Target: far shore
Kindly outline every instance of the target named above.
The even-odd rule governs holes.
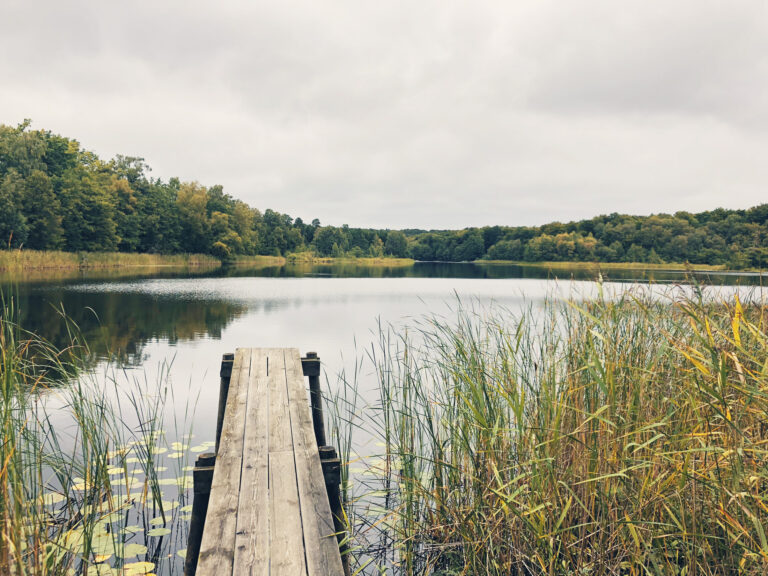
[[[474,264],[505,265],[511,265],[527,267],[545,267],[555,269],[593,269],[653,270],[681,272],[691,271],[696,272],[755,272],[759,270],[729,270],[723,265],[716,265],[681,263],[653,263],[631,262],[609,262],[557,261],[538,262],[520,261],[487,260],[475,260]]]
[[[36,272],[42,275],[46,272],[88,270],[171,268],[215,269],[224,265],[243,267],[260,267],[290,265],[352,265],[376,267],[411,267],[417,262],[409,258],[383,257],[356,257],[352,256],[332,257],[318,256],[310,252],[291,253],[284,257],[264,255],[238,256],[225,262],[213,256],[204,254],[157,254],[98,252],[78,252],[19,250],[0,250],[0,273],[9,274]],[[547,268],[558,270],[653,270],[679,272],[759,273],[764,271],[755,269],[731,270],[722,265],[679,263],[606,262],[573,262],[569,261],[539,262],[487,260],[475,260],[472,264],[483,265],[511,265],[524,267]]]

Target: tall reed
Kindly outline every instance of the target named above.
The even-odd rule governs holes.
[[[145,511],[158,507],[163,525],[170,523],[167,512],[179,504],[164,502],[158,484],[155,446],[161,434],[163,394],[143,388],[127,395],[139,425],[129,430],[109,382],[91,379],[81,372],[87,349],[72,326],[71,346],[61,351],[18,325],[12,299],[5,299],[0,317],[0,528],[0,575],[131,575],[149,573],[161,560],[160,541],[152,554],[137,536],[145,531],[150,537],[155,513]],[[143,519],[144,528],[131,523]],[[142,555],[146,561],[135,561]]]
[[[356,446],[348,511],[358,565],[398,574],[549,574],[553,575],[650,574],[676,575],[763,574],[768,570],[768,457],[768,309],[762,303],[717,302],[700,297],[655,297],[641,290],[579,303],[550,301],[516,316],[498,307],[459,306],[454,319],[426,317],[405,330],[385,329],[367,356],[377,381],[378,399],[345,410],[354,427],[339,428],[340,442]]]

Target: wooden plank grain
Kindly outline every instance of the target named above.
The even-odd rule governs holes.
[[[249,392],[247,398],[243,464],[235,541],[234,575],[267,576],[269,572],[270,535],[269,530],[269,489],[268,442],[269,436],[267,364],[268,351],[254,348],[251,352],[251,369],[249,381]]]
[[[269,418],[269,452],[293,451],[293,444],[291,436],[290,416],[288,402],[288,395],[285,377],[285,363],[283,349],[268,349],[268,358]]]
[[[247,398],[251,357],[249,349],[238,349],[235,355],[221,438],[220,450],[217,456],[207,515],[198,562],[197,576],[231,575],[233,568],[236,524],[239,499]]]
[[[270,576],[307,576],[307,571],[304,550],[304,544],[294,461],[293,451],[269,452],[270,483]]]
[[[305,547],[308,576],[343,576],[344,573],[327,494],[315,437],[311,413],[307,399],[299,351],[295,349],[285,349],[285,366],[296,473]]]

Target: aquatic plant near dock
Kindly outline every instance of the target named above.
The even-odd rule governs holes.
[[[551,302],[517,316],[499,308],[460,305],[453,318],[426,317],[404,329],[386,328],[364,359],[377,378],[378,400],[344,409],[354,428],[337,427],[341,444],[355,446],[350,462],[349,517],[357,565],[372,573],[373,565],[392,574],[539,574],[564,575],[587,574],[764,574],[768,568],[768,507],[765,502],[768,485],[768,308],[756,299],[721,301],[671,292],[660,298],[639,290],[582,302]]]
[[[180,573],[181,560],[175,553],[184,547],[187,509],[184,501],[191,486],[188,476],[169,479],[176,491],[170,498],[159,486],[168,484],[161,476],[160,460],[166,451],[162,416],[165,394],[163,381],[154,388],[145,383],[132,391],[121,390],[133,412],[122,412],[111,381],[98,379],[84,372],[82,359],[88,351],[72,326],[72,346],[62,351],[16,324],[13,300],[6,299],[0,319],[0,543],[0,573],[12,575],[135,575],[153,572]],[[193,449],[207,449],[208,444]]]

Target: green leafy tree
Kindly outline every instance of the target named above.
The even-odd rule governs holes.
[[[386,241],[384,250],[386,254],[398,257],[405,257],[407,253],[407,239],[404,233],[400,231],[392,230],[387,233]]]
[[[0,246],[19,247],[25,244],[28,234],[28,229],[21,202],[24,192],[24,182],[18,173],[12,169],[0,180]]]
[[[47,249],[57,249],[61,247],[63,236],[61,209],[60,203],[54,192],[53,186],[47,174],[40,170],[33,170],[25,180],[25,185],[23,206],[29,233],[27,244],[29,248],[42,250]]]

